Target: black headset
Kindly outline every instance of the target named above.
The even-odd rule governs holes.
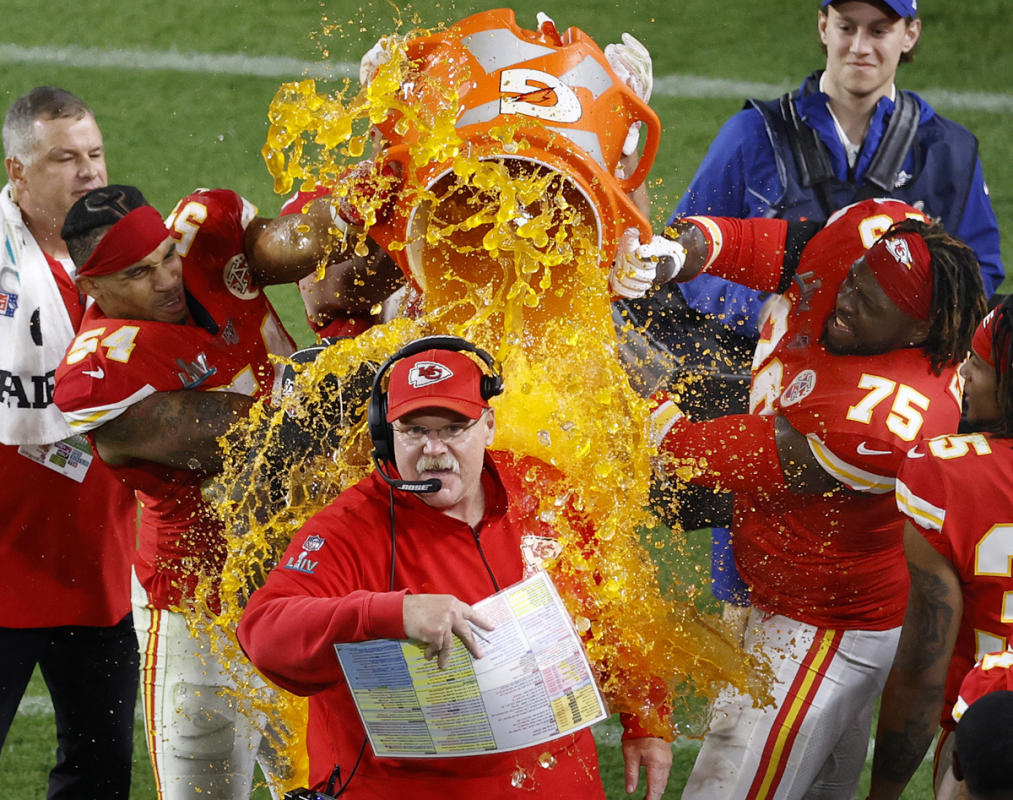
[[[490,373],[481,375],[480,394],[485,401],[503,393],[503,380],[495,360],[489,353],[460,337],[440,335],[433,335],[416,340],[408,344],[388,358],[380,367],[375,375],[368,407],[367,422],[374,449],[372,454],[379,466],[381,462],[392,463],[394,459],[393,428],[386,418],[388,406],[387,393],[383,387],[383,377],[397,361],[431,349],[471,352],[486,364]]]

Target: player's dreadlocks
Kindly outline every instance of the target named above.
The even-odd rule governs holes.
[[[1002,416],[997,422],[993,432],[1002,437],[1013,437],[1013,295],[1006,297],[1002,303],[995,308],[991,321],[992,329],[992,358],[995,366],[997,402]]]
[[[919,220],[909,219],[894,224],[884,235],[886,239],[896,232],[905,231],[917,233],[924,239],[932,259],[933,275],[933,290],[930,314],[930,330],[923,347],[935,373],[939,374],[944,366],[961,362],[968,353],[975,330],[987,311],[987,306],[978,260],[970,247],[946,233],[939,221],[925,223]]]

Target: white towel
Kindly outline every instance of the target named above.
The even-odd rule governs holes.
[[[52,443],[68,438],[72,433],[58,408],[52,402],[53,376],[75,334],[71,320],[50,267],[42,251],[25,225],[8,184],[0,193],[0,343],[0,442],[9,445],[36,445]]]

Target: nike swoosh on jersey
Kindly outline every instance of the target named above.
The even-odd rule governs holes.
[[[82,370],[83,374],[96,379],[100,379],[104,378],[104,370],[101,366],[94,370]]]
[[[889,455],[893,452],[889,450],[880,450],[869,448],[863,440],[856,448],[858,454],[867,456],[878,455]]]
[[[924,458],[927,454],[923,452],[918,451],[916,446],[906,453],[908,458]]]

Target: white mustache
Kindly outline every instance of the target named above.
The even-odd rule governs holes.
[[[431,471],[443,471],[448,470],[456,474],[460,474],[460,466],[458,460],[448,453],[436,455],[426,454],[421,454],[416,463],[416,472],[421,473]]]

